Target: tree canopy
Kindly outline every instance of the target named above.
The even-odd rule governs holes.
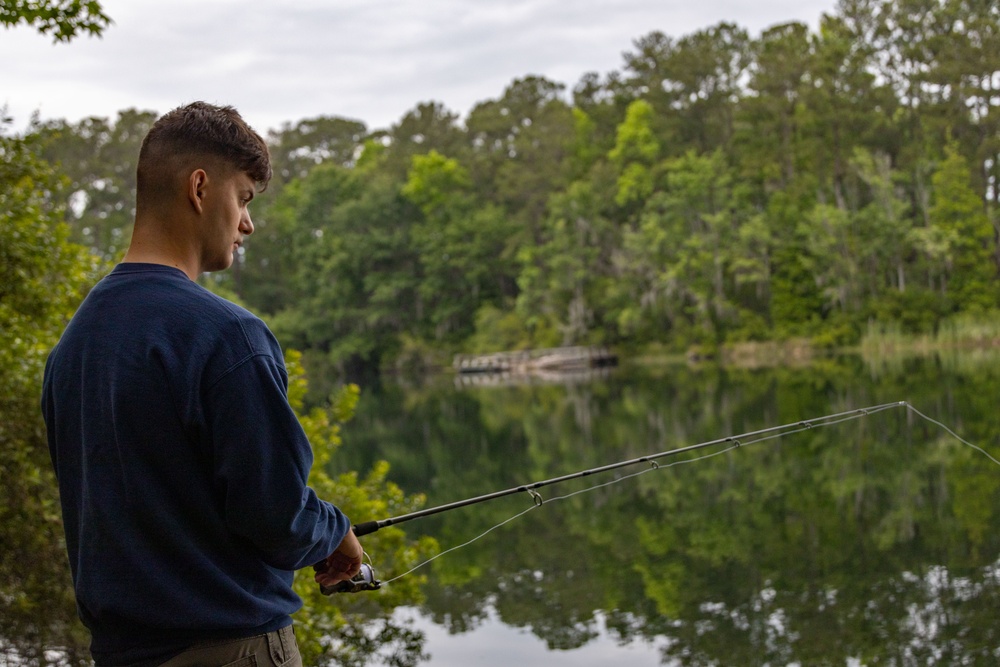
[[[407,359],[476,349],[586,343],[710,350],[748,340],[804,338],[819,346],[854,344],[874,326],[924,335],[964,312],[984,316],[998,307],[1000,137],[994,52],[1000,47],[997,7],[950,0],[904,2],[843,0],[812,29],[797,21],[772,26],[757,36],[726,22],[675,38],[656,30],[635,40],[617,72],[584,74],[573,88],[534,74],[513,80],[497,97],[478,102],[463,119],[437,102],[422,102],[387,130],[370,130],[361,121],[324,116],[287,124],[269,134],[278,176],[254,209],[258,229],[232,275],[218,277],[307,355],[350,374],[405,364]],[[74,183],[68,216],[74,238],[111,259],[128,240],[134,144],[153,114],[126,109],[116,120],[50,121],[38,126],[47,158],[61,165]]]
[[[52,36],[54,42],[68,42],[81,34],[100,35],[113,21],[104,13],[100,2],[93,0],[0,0],[0,25],[10,29],[23,23],[36,29],[39,33]]]

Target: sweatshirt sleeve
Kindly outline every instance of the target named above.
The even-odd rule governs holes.
[[[222,505],[226,523],[232,531],[249,541],[267,564],[280,569],[293,570],[308,566],[325,558],[338,546],[350,527],[348,518],[331,503],[321,500],[307,482],[313,458],[311,447],[287,399],[287,377],[283,367],[270,355],[258,353],[236,366],[209,389],[206,416],[212,444],[213,472],[217,499]]]

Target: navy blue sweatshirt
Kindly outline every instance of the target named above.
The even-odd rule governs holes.
[[[58,479],[69,556],[80,616],[92,634],[92,652],[97,665],[155,664],[199,641],[250,636],[284,627],[302,602],[291,589],[293,571],[322,560],[339,545],[350,523],[336,507],[319,499],[306,482],[312,460],[311,448],[287,400],[287,376],[280,347],[260,318],[198,286],[179,270],[157,264],[120,264],[90,292],[46,361],[42,402],[51,456]]]

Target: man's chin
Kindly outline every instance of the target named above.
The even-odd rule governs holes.
[[[225,259],[220,259],[216,262],[214,262],[203,267],[203,273],[210,273],[227,270],[232,266],[235,260],[234,255],[227,255]]]

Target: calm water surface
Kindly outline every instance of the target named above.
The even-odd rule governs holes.
[[[541,489],[545,504],[427,565],[426,599],[420,606],[398,610],[395,619],[421,631],[425,665],[606,664],[619,660],[638,665],[907,665],[998,664],[1000,631],[995,620],[1000,599],[1000,467],[937,427],[902,408],[750,446],[698,461],[662,468],[578,495],[570,494],[645,468],[627,469]],[[967,354],[879,363],[854,358],[818,361],[798,368],[733,370],[707,366],[623,367],[603,376],[524,384],[466,385],[444,378],[418,386],[393,384],[364,389],[356,419],[346,426],[336,466],[364,469],[380,458],[392,463],[391,478],[410,493],[426,493],[431,506],[690,444],[872,405],[904,400],[1000,458],[1000,426],[996,406],[1000,383],[1000,358]],[[408,533],[434,536],[444,550],[462,544],[534,505],[520,494],[405,524]]]
[[[541,507],[520,494],[403,524],[409,536],[433,536],[447,552],[410,577],[426,575],[422,601],[380,612],[374,602],[413,598],[399,588],[310,602],[315,617],[332,618],[344,609],[346,625],[337,626],[341,665],[361,666],[558,665],[1000,665],[1000,465],[903,407],[745,447],[699,460],[677,458],[543,488]],[[1000,458],[1000,354],[964,354],[882,362],[847,357],[788,368],[726,369],[710,366],[621,367],[605,375],[516,384],[462,384],[445,375],[425,382],[364,387],[356,418],[343,429],[345,444],[331,462],[337,470],[368,470],[379,459],[391,463],[390,478],[408,493],[425,493],[428,507],[696,443],[869,406],[904,401]],[[86,634],[76,621],[54,507],[40,518],[7,516],[28,526],[15,544],[1,545],[0,572],[7,578],[0,606],[0,665],[87,665]],[[373,552],[375,566],[384,581],[400,573]],[[310,656],[320,653],[320,642],[306,636]],[[634,471],[643,474],[596,488]],[[358,522],[386,517],[351,517]]]

